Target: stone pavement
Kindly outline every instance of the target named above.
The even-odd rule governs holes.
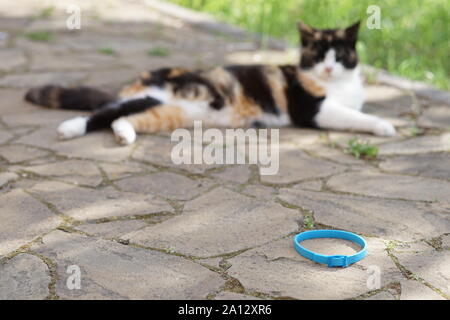
[[[197,30],[134,1],[76,1],[82,6],[82,30],[69,32],[65,26],[67,1],[22,1],[3,0],[0,5],[0,251],[0,299],[450,299],[450,107],[418,99],[413,93],[375,84],[367,85],[369,101],[365,108],[394,122],[400,133],[396,138],[379,138],[364,134],[357,136],[380,148],[377,160],[360,160],[344,152],[348,141],[356,134],[283,128],[280,134],[280,173],[274,176],[259,176],[256,166],[175,166],[170,159],[171,142],[167,135],[142,135],[134,146],[118,147],[110,132],[99,132],[73,141],[57,141],[55,131],[57,124],[80,113],[46,110],[27,104],[21,99],[27,87],[49,83],[93,85],[113,91],[144,70],[172,65],[199,67],[238,62],[285,62],[293,57],[279,52],[260,52],[257,45],[249,41]],[[335,228],[360,233],[369,241],[369,254],[366,259],[346,269],[329,269],[298,256],[292,245],[292,235],[310,228]],[[308,247],[330,253],[351,253],[356,249],[346,241],[309,241]],[[67,284],[72,274],[68,266],[80,267],[81,289],[70,290]],[[378,270],[380,274],[380,287],[374,284]]]

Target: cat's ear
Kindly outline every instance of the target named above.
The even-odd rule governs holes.
[[[361,21],[356,22],[356,23],[345,29],[346,38],[350,40],[356,41],[358,36],[359,29],[360,27]]]
[[[301,34],[309,35],[313,35],[314,33],[314,29],[306,24],[302,21],[298,21],[297,26],[298,24],[298,28]]]
[[[314,38],[314,36],[315,30],[311,27],[307,25],[302,21],[298,21],[298,29],[300,33],[302,42],[304,44],[308,42]]]

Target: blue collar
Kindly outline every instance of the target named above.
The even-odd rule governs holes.
[[[363,259],[367,253],[367,243],[363,238],[355,234],[349,232],[337,230],[314,230],[301,233],[295,236],[294,243],[295,248],[302,256],[318,263],[326,264],[330,267],[346,267]],[[315,239],[318,238],[332,238],[348,240],[356,243],[361,246],[361,251],[351,256],[343,255],[335,255],[331,256],[318,254],[311,251],[303,247],[300,243],[305,240],[311,239]]]

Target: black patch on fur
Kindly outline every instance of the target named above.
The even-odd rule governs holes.
[[[216,110],[222,109],[225,105],[225,101],[223,97],[209,80],[203,77],[196,72],[188,72],[172,77],[170,77],[172,69],[170,68],[165,68],[154,71],[151,71],[151,77],[147,79],[142,79],[142,84],[149,86],[153,85],[162,87],[165,83],[171,83],[174,87],[174,93],[198,91],[197,85],[205,86],[210,94],[213,98],[213,101],[210,102],[210,107]]]
[[[243,88],[244,94],[258,104],[264,112],[279,115],[280,112],[275,102],[270,85],[263,71],[263,66],[259,65],[247,66],[241,66],[238,65],[234,66],[229,66],[225,68],[227,70],[235,76]]]
[[[50,85],[41,87],[33,88],[28,91],[25,96],[25,100],[34,104],[52,107],[52,103],[51,99],[52,95],[57,100],[52,102],[56,103],[58,108],[62,109],[71,110],[90,111],[98,109],[115,100],[115,97],[103,91],[93,88],[86,87],[68,88]]]
[[[320,110],[320,107],[325,97],[316,97],[307,92],[298,80],[297,75],[298,68],[295,66],[281,66],[280,68],[286,80],[287,84],[286,91],[285,91],[288,103],[288,110],[292,124],[298,127],[306,127],[317,128],[317,125],[314,120],[315,117]]]
[[[114,120],[133,114],[139,113],[161,104],[159,100],[149,97],[139,99],[131,100],[121,103],[118,102],[117,105],[112,104],[106,107],[95,112],[89,119],[87,123],[86,131],[90,132],[98,130],[110,128],[111,125]]]

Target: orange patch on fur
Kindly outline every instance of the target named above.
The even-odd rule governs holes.
[[[130,98],[141,92],[147,88],[146,85],[145,87],[139,79],[138,81],[134,83],[131,85],[124,87],[119,94],[119,97],[124,98]]]
[[[243,93],[241,89],[235,91],[233,108],[232,119],[232,126],[236,127],[243,126],[247,124],[254,118],[262,114],[261,108],[250,100]]]
[[[181,68],[172,68],[170,74],[169,73],[169,78],[173,78],[189,72],[189,70]]]
[[[147,71],[148,72],[142,72],[140,75],[140,76],[143,80],[147,80],[151,78],[151,73]]]
[[[60,92],[61,92],[60,88],[56,88],[58,87],[52,89],[49,95],[48,107],[52,108],[56,108],[55,109],[60,107]]]
[[[307,91],[314,96],[318,97],[322,97],[326,95],[325,89],[303,73],[298,73],[299,80],[302,85],[306,90]]]
[[[126,120],[130,122],[133,126],[136,131],[142,133],[152,133],[164,131],[169,131],[186,126],[186,121],[185,116],[183,111],[180,107],[171,105],[162,105],[150,109],[141,113],[136,114],[126,117]]]
[[[278,67],[274,66],[268,66],[264,68],[264,69],[267,80],[271,88],[273,97],[279,109],[283,112],[287,112],[287,100],[285,92],[286,86],[286,81],[281,71]]]

